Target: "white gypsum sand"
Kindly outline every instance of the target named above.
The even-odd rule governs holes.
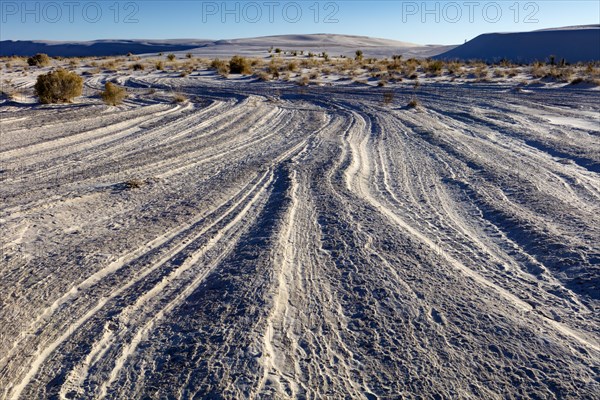
[[[543,73],[559,72],[556,79],[533,77],[532,66],[443,65],[437,74],[426,60],[405,73],[406,60],[395,70],[390,60],[363,64],[342,59],[307,61],[307,57],[283,56],[276,62],[299,64],[288,76],[262,82],[254,75],[218,75],[205,60],[179,58],[161,70],[152,69],[157,54],[137,60],[115,60],[115,70],[89,65],[112,60],[82,60],[73,68],[85,78],[84,95],[71,104],[39,105],[31,92],[36,76],[58,66],[26,70],[19,64],[1,71],[12,93],[0,99],[1,260],[0,271],[0,399],[63,398],[408,398],[440,396],[447,398],[593,398],[600,388],[596,378],[599,357],[598,276],[600,261],[600,110],[597,86],[568,83],[577,76],[593,82],[595,70],[573,65],[569,71],[543,65]],[[129,96],[120,106],[108,107],[95,95],[109,79],[127,88]],[[143,71],[126,70],[134,61],[146,65]],[[256,74],[268,70],[268,61],[254,66]],[[302,76],[316,74],[302,87]]]

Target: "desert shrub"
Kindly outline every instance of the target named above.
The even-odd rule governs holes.
[[[83,86],[83,79],[78,75],[76,73],[67,71],[63,69],[58,69],[58,70],[39,76],[34,87],[36,93],[40,100],[43,104],[70,102],[76,97],[80,96],[82,94]]]
[[[229,68],[228,63],[224,61],[217,58],[218,59],[215,59],[211,62],[210,67],[215,70],[221,75],[226,76],[229,72]]]
[[[415,97],[413,97],[409,102],[407,105],[408,108],[416,108],[420,106],[420,104],[419,100]]]
[[[545,76],[546,74],[546,70],[542,64],[538,62],[536,62],[531,66],[530,71],[531,75],[535,78],[541,78]]]
[[[473,72],[474,76],[479,79],[484,79],[488,77],[488,73],[489,73],[487,65],[483,64],[478,64],[475,68]]]
[[[547,78],[564,82],[570,82],[574,73],[573,69],[568,67],[562,67],[562,68],[554,66],[549,68],[545,73],[544,78]]]
[[[275,51],[275,53],[279,54],[283,52],[282,51],[280,48],[276,48]]]
[[[168,56],[167,54],[167,59],[170,61],[174,61],[176,58],[175,54],[169,54]]]
[[[298,83],[301,86],[307,86],[309,83],[310,78],[306,75],[302,75]]]
[[[232,57],[229,63],[229,69],[230,73],[237,74],[241,74],[248,75],[252,73],[251,64],[247,58],[243,57],[237,55]]]
[[[259,71],[259,72],[255,74],[259,80],[264,81],[270,81],[272,77],[273,76],[265,71]]]
[[[443,62],[439,60],[434,60],[436,61],[431,61],[426,65],[425,69],[427,73],[437,76],[441,75],[443,67]]]
[[[360,61],[363,59],[363,51],[361,50],[356,50],[355,55],[355,60]]]
[[[497,78],[502,78],[506,77],[507,73],[507,71],[503,69],[499,68],[498,69],[494,69],[493,75]]]
[[[146,182],[140,179],[134,178],[123,183],[123,187],[126,189],[138,189],[142,187],[143,187]]]
[[[173,99],[173,102],[178,103],[182,103],[186,101],[187,101],[187,97],[184,95],[180,93],[176,93]]]
[[[186,56],[188,59],[192,59],[193,58],[193,54],[191,53],[187,53]]]
[[[461,64],[457,62],[450,62],[452,63],[448,63],[447,67],[448,69],[448,73],[451,75],[459,76],[463,74],[464,70]]]
[[[105,86],[105,90],[101,93],[101,97],[105,103],[109,105],[116,106],[122,103],[127,96],[126,90],[123,88],[116,85],[111,82],[106,82]]]
[[[164,63],[161,61],[157,61],[155,64],[156,71],[157,70],[164,70]]]
[[[108,61],[102,64],[102,68],[106,69],[107,70],[116,71],[118,67],[116,61],[112,60],[113,61]]]
[[[50,65],[51,61],[50,57],[46,54],[43,53],[39,53],[27,59],[27,64],[30,66],[35,66],[42,67]]]
[[[298,64],[296,62],[292,61],[288,63],[287,68],[288,70],[293,72],[297,70],[298,68]]]
[[[131,68],[132,70],[137,71],[141,71],[145,70],[145,68],[143,64],[139,63],[136,63],[131,66]]]

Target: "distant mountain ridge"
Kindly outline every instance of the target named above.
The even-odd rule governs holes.
[[[440,59],[477,60],[493,62],[505,59],[515,62],[522,62],[527,63],[535,61],[545,61],[552,55],[557,60],[565,59],[569,63],[600,61],[600,25],[586,25],[569,27],[545,29],[528,32],[506,33],[490,33],[481,35],[462,45],[435,57]]]

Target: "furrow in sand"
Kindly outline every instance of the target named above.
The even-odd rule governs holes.
[[[83,316],[69,326],[59,338],[36,352],[35,358],[31,362],[28,370],[25,376],[21,379],[20,383],[10,390],[10,398],[19,398],[21,393],[34,377],[44,362],[52,353],[57,348],[69,338],[73,333],[111,300],[139,281],[166,262],[175,254],[182,251],[187,245],[185,242],[138,275],[135,279],[116,289],[100,301]],[[203,229],[195,237],[199,237],[232,213],[254,192],[260,187],[264,190],[272,178],[272,172],[267,172],[261,178],[250,190],[245,196],[233,205],[211,225]]]
[[[365,119],[357,113],[353,113],[355,120],[360,121],[351,132],[346,143],[352,160],[346,172],[346,182],[350,191],[359,195],[388,217],[404,230],[434,251],[438,252],[448,263],[479,284],[491,289],[521,312],[532,312],[532,306],[498,285],[488,280],[472,269],[462,263],[439,247],[435,241],[423,234],[406,222],[392,210],[379,201],[371,192],[367,183],[370,175],[370,165],[368,159],[370,151],[368,147],[369,136],[365,134]],[[586,347],[595,351],[600,351],[600,346],[590,339],[557,322],[543,317],[544,322],[563,334],[568,336]]]

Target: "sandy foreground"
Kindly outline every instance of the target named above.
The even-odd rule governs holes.
[[[1,254],[0,273],[0,399],[42,399],[136,398],[151,399],[225,398],[372,399],[415,398],[598,398],[600,263],[600,106],[598,90],[572,87],[515,89],[513,83],[452,84],[432,81],[418,88],[419,108],[405,107],[416,90],[406,83],[384,88],[355,84],[303,87],[290,83],[153,73],[117,78],[132,94],[123,106],[107,107],[95,95],[109,75],[90,76],[86,81],[86,95],[73,104],[41,106],[23,101],[5,101],[0,107]],[[188,99],[178,104],[170,100],[175,91]]]

